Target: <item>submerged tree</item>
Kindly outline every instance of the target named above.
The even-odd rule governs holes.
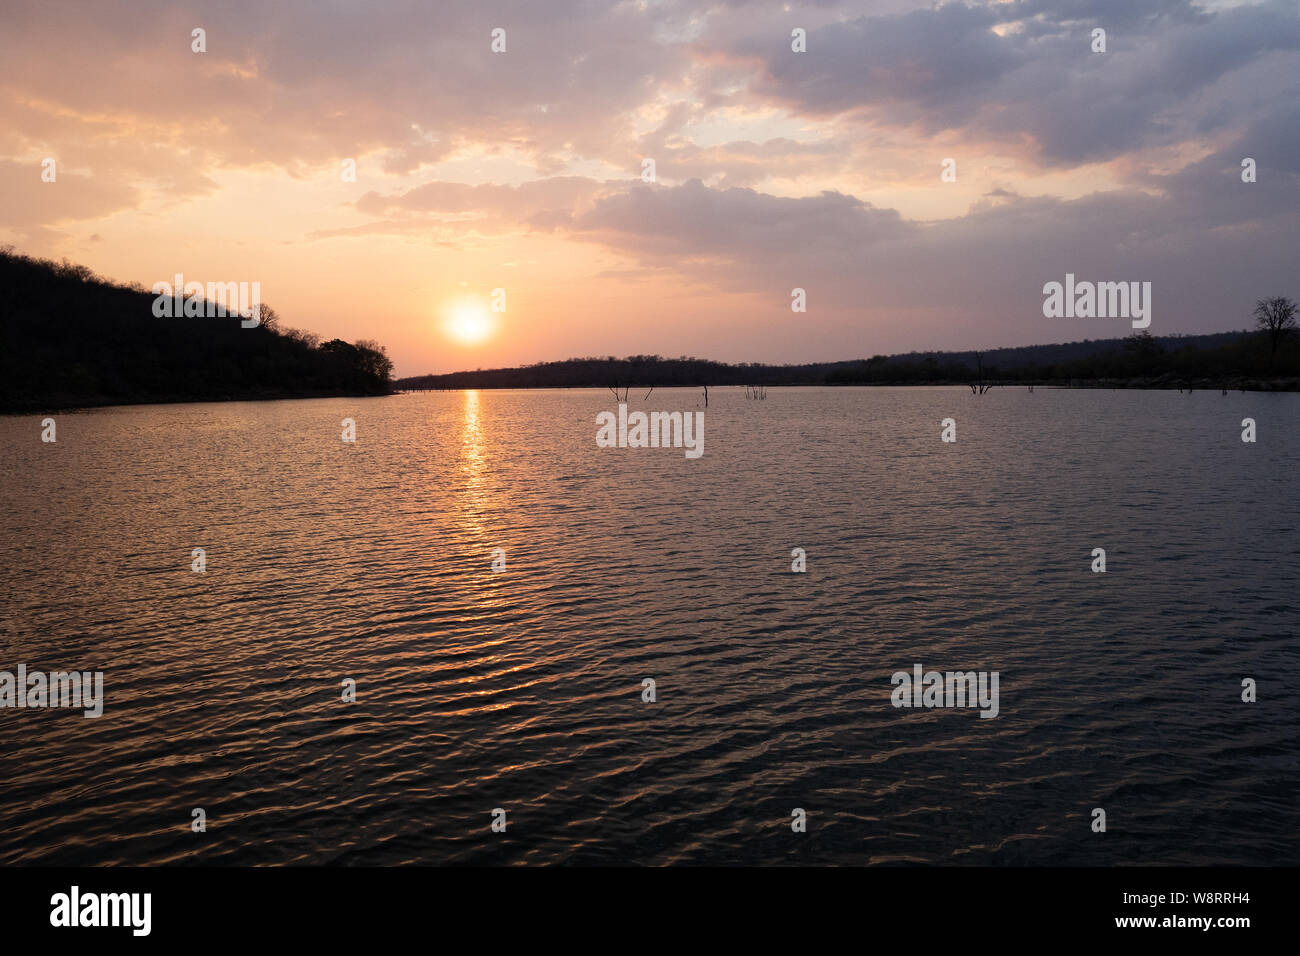
[[[981,354],[977,351],[975,355],[977,370],[977,378],[976,382],[968,384],[973,394],[982,395],[992,388],[994,383],[985,381]]]

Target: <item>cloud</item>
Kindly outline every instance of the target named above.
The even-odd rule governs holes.
[[[896,16],[873,16],[824,25],[809,33],[807,54],[794,54],[768,37],[743,36],[734,46],[734,55],[758,59],[755,94],[800,111],[828,116],[851,113],[864,124],[922,131],[926,135],[955,131],[983,144],[1002,142],[1011,150],[1027,139],[1041,163],[1058,166],[1108,160],[1145,146],[1168,145],[1230,127],[1243,119],[1242,111],[1215,107],[1257,99],[1258,74],[1240,86],[1222,82],[1269,57],[1276,87],[1279,77],[1295,77],[1300,66],[1300,18],[1293,4],[1271,3],[1207,13],[1179,0],[1145,4],[1014,3],[973,6],[956,3]],[[1108,28],[1107,53],[1091,52],[1091,29]],[[1211,89],[1219,94],[1215,103],[1194,103],[1194,98]],[[1281,83],[1294,90],[1294,79]]]
[[[1273,133],[1273,143],[1257,138],[1261,154],[1281,158],[1282,165],[1269,165],[1256,184],[1240,182],[1240,142],[1177,173],[1148,180],[1151,191],[1113,190],[1066,201],[1045,197],[1022,197],[1000,188],[961,216],[925,223],[904,220],[899,214],[838,193],[783,199],[746,189],[713,190],[696,181],[675,187],[635,186],[601,198],[567,225],[572,235],[613,247],[655,269],[672,268],[691,280],[779,303],[793,286],[805,287],[817,308],[860,320],[915,317],[904,335],[890,335],[901,348],[908,335],[935,343],[982,344],[1124,334],[1128,331],[1080,321],[1068,329],[1046,325],[1041,313],[1042,285],[1069,272],[1086,278],[1153,281],[1158,309],[1154,331],[1212,331],[1244,326],[1249,304],[1265,290],[1295,295],[1290,260],[1300,243],[1300,221],[1293,200],[1300,182],[1287,149],[1296,139],[1288,107],[1262,127]]]
[[[824,255],[842,256],[845,242],[866,255],[873,243],[900,236],[912,228],[893,210],[881,210],[856,198],[829,191],[815,197],[780,198],[744,188],[710,189],[696,179],[675,187],[635,185],[597,201],[590,210],[572,217],[567,226],[572,233],[600,240],[629,252],[649,257],[721,259],[736,261],[792,256],[802,259]]]
[[[141,218],[90,227],[119,237],[188,226],[185,216],[213,195],[238,220],[272,225],[276,236],[239,235],[254,247],[299,236],[360,244],[375,236],[490,257],[513,243],[572,243],[591,260],[591,275],[668,277],[776,310],[787,324],[789,288],[808,288],[811,323],[831,349],[851,346],[871,329],[883,337],[1038,341],[1113,330],[1044,328],[1040,286],[1068,272],[1156,282],[1156,328],[1216,329],[1237,324],[1239,304],[1271,291],[1290,295],[1300,154],[1300,16],[1293,2],[1205,7],[1183,0],[1034,0],[932,4],[923,0],[816,3],[588,0],[356,4],[312,0],[57,5],[57,18],[46,0],[7,0],[0,40],[0,226],[52,249],[90,231],[71,225],[135,211]],[[364,181],[339,191],[339,159],[358,158]],[[58,185],[39,183],[39,157],[59,157]],[[939,185],[938,158],[958,159],[959,183]],[[808,53],[790,51],[792,26],[808,29]],[[1241,158],[1259,162],[1259,182],[1240,183]],[[508,53],[491,53],[490,30],[507,29]],[[641,158],[655,158],[659,182],[639,181]],[[1092,28],[1107,29],[1108,53],[1090,52]],[[208,53],[190,52],[193,28],[206,29]],[[556,286],[591,277],[564,274]]]
[[[641,13],[634,4],[580,0],[481,4],[467,0],[324,5],[316,2],[135,3],[127,15],[98,3],[77,4],[65,11],[69,19],[49,16],[45,0],[6,2],[7,29],[0,36],[0,53],[10,77],[21,76],[23,91],[37,90],[53,110],[91,124],[108,117],[144,124],[162,121],[184,130],[198,162],[213,165],[275,164],[294,170],[378,151],[387,152],[390,171],[403,172],[445,156],[459,142],[515,143],[543,153],[574,147],[594,153],[610,134],[609,123],[684,71],[685,46],[654,42],[648,28],[672,15],[654,6]],[[490,30],[507,29],[507,54],[490,52]],[[191,30],[205,29],[207,53],[191,52]]]
[[[119,209],[131,207],[138,199],[138,192],[134,187],[120,183],[102,183],[86,175],[55,165],[55,182],[42,182],[42,166],[39,161],[19,162],[0,160],[0,225],[25,228],[98,218]]]
[[[591,197],[601,186],[596,181],[580,177],[554,177],[517,185],[480,184],[474,185],[452,182],[434,181],[410,189],[387,195],[372,191],[365,194],[355,203],[357,210],[370,215],[388,215],[409,216],[432,213],[445,214],[477,213],[523,221],[541,213],[568,208]]]

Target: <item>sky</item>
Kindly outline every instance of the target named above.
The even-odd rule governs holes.
[[[1150,282],[1152,335],[1245,329],[1256,298],[1300,293],[1300,3],[1158,0],[1013,0],[981,3],[598,0],[91,2],[4,0],[0,12],[0,241],[28,254],[73,260],[119,282],[254,282],[285,324],[324,336],[383,343],[401,375],[518,365],[578,356],[690,355],[732,362],[826,362],[908,350],[985,348],[1130,335],[1128,320],[1044,316],[1044,284],[1065,279]],[[807,311],[792,311],[793,289],[803,288]]]

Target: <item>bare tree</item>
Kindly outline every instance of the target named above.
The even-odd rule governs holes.
[[[1283,339],[1297,328],[1296,316],[1297,310],[1296,303],[1286,297],[1274,297],[1258,301],[1253,313],[1258,328],[1269,334],[1272,354],[1276,352]]]
[[[968,383],[971,389],[973,394],[983,395],[993,387],[993,383],[986,383],[984,380],[981,355],[977,352],[975,354],[977,365],[977,379],[976,383]]]
[[[280,331],[280,318],[277,312],[267,304],[263,303],[255,303],[256,308],[250,311],[250,317],[255,316],[258,318],[260,327],[264,328],[271,331]]]

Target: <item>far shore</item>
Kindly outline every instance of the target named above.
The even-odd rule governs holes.
[[[399,391],[477,389],[579,387],[606,388],[618,395],[669,387],[706,388],[741,387],[749,390],[795,386],[967,386],[980,395],[995,387],[1109,388],[1177,390],[1300,391],[1300,337],[1241,330],[1224,332],[1156,337],[1144,333],[1121,338],[999,348],[977,351],[916,352],[794,364],[734,363],[684,356],[675,358],[652,355],[578,357],[509,368],[491,368],[401,377],[392,383]]]
[[[1226,383],[1205,379],[1178,381],[1139,379],[1105,379],[1064,382],[1057,380],[1022,380],[984,383],[990,388],[1022,389],[1035,388],[1060,390],[1069,389],[1119,389],[1193,391],[1300,392],[1300,378],[1287,378],[1235,380]],[[470,384],[451,387],[395,387],[394,394],[413,394],[422,392],[540,390],[610,389],[609,385],[589,384],[577,385]],[[969,382],[945,379],[931,381],[863,383],[789,382],[760,386],[767,389],[822,387],[831,388],[866,388],[969,387]],[[655,386],[655,390],[678,389],[701,389],[702,385],[673,385]],[[708,385],[714,389],[744,389],[743,385]],[[631,391],[650,388],[643,385],[632,385]]]
[[[0,409],[2,415],[25,415],[130,406],[306,400],[333,398],[383,398],[383,394],[334,391],[318,391],[299,393],[255,393],[212,396],[153,396],[136,398],[112,396],[51,396]],[[987,389],[1116,389],[1227,392],[1300,392],[1300,378],[1232,380],[1225,383],[1206,379],[1180,381],[1164,379],[1138,379],[1083,380],[1074,382],[1048,381],[985,382]],[[595,384],[560,385],[494,384],[469,384],[452,387],[394,387],[388,395],[398,395],[437,392],[535,390],[597,390],[609,393],[611,386]],[[931,381],[829,384],[825,382],[790,382],[759,387],[771,390],[787,388],[897,388],[938,387],[969,388],[971,383],[946,379]],[[682,389],[700,390],[704,385],[657,385],[653,390]],[[651,386],[631,385],[629,397],[651,390]],[[742,385],[708,385],[718,391],[744,389]]]

